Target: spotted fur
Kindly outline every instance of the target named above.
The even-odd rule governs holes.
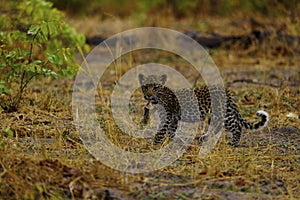
[[[227,89],[224,91],[217,87],[211,87],[210,89],[206,86],[192,89],[186,88],[173,91],[169,88],[165,86],[167,79],[166,75],[157,76],[155,75],[144,76],[143,74],[139,74],[139,79],[144,97],[148,102],[144,109],[143,119],[141,121],[142,124],[147,124],[150,118],[149,105],[151,104],[159,108],[156,111],[160,120],[160,121],[154,140],[154,144],[162,144],[167,137],[173,138],[178,127],[178,123],[180,120],[190,122],[200,120],[204,121],[209,114],[210,118],[214,118],[221,123],[216,125],[215,130],[217,132],[222,128],[222,124],[224,124],[225,130],[232,133],[232,140],[229,144],[236,146],[239,144],[242,128],[251,129],[257,129],[265,127],[268,123],[269,117],[268,113],[261,110],[256,113],[261,119],[260,121],[252,123],[243,119],[238,110],[238,108],[234,100],[231,92]],[[190,103],[193,96],[196,96],[199,110],[195,112],[194,105]],[[212,112],[212,108],[221,109],[221,105],[226,106],[222,109],[224,113],[216,112]],[[212,101],[211,96],[221,99],[224,103],[218,104],[218,101]],[[184,100],[179,103],[178,95]],[[217,102],[216,105],[211,106],[211,102]],[[213,117],[211,113],[217,113]],[[202,136],[200,140],[204,139]],[[196,95],[190,95],[191,93]]]

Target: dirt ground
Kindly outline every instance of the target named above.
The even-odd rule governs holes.
[[[252,121],[256,119],[255,112],[262,108],[270,114],[270,121],[267,128],[257,131],[250,131],[244,130],[240,145],[235,148],[227,145],[225,141],[227,137],[225,131],[222,138],[207,157],[203,158],[198,157],[199,146],[191,145],[185,154],[166,168],[144,174],[133,174],[122,172],[109,168],[98,161],[87,151],[80,138],[73,122],[72,103],[72,87],[74,80],[45,80],[32,82],[18,112],[6,113],[0,110],[0,129],[1,133],[0,142],[0,198],[5,199],[183,199],[300,199],[300,68],[299,55],[287,54],[289,55],[276,54],[271,50],[257,46],[253,46],[249,49],[221,49],[208,50],[219,69],[225,83],[235,94],[242,116]],[[196,78],[183,61],[177,61],[176,57],[156,52],[146,57],[140,51],[122,59],[125,71],[132,66],[153,60],[165,64],[171,64],[178,63],[176,67],[186,75],[192,83]],[[104,87],[104,96],[108,99],[114,84],[115,78],[111,78],[109,70],[102,80]],[[98,102],[102,107],[98,114],[99,118],[106,116],[105,112],[109,109],[107,99]],[[116,129],[111,128],[109,133],[113,139],[121,142],[126,140]],[[4,130],[8,128],[13,131],[13,136],[6,134]],[[233,24],[229,29],[233,30],[237,26]],[[117,26],[119,22],[113,25],[112,29]],[[108,35],[109,31],[102,31]]]

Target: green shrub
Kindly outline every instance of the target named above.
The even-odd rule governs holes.
[[[43,0],[24,0],[20,1],[10,1],[3,7],[7,10],[2,10],[5,14],[0,16],[0,107],[9,113],[17,110],[29,82],[34,79],[39,79],[42,77],[51,77],[55,78],[60,77],[71,77],[75,75],[79,67],[75,59],[75,54],[76,50],[82,51],[87,49],[84,35],[79,34],[71,27],[63,21],[63,14],[56,9],[52,8],[52,4]]]

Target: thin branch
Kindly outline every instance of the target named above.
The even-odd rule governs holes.
[[[32,57],[33,47],[33,41],[34,41],[41,30],[41,28],[39,28],[39,29],[35,35],[34,35],[31,43],[30,44],[30,50],[29,59],[29,63],[33,62],[32,61]]]
[[[32,75],[29,79],[25,80],[26,72],[26,70],[23,70],[21,76],[20,85],[18,93],[15,101],[13,103],[12,101],[13,106],[17,107],[22,97],[24,91],[27,85],[32,79],[35,75]],[[35,35],[34,35],[30,44],[30,53],[28,59],[28,64],[32,63],[33,46],[33,41],[35,40],[41,29],[39,29]]]
[[[23,92],[27,85],[37,74],[32,75],[29,79],[27,79],[24,83],[22,89],[21,87],[22,91]]]

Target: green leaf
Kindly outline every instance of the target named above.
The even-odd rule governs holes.
[[[8,66],[6,65],[8,64],[4,61],[1,61],[3,62],[0,62],[0,68]]]
[[[36,60],[32,62],[34,63],[33,64],[37,65],[42,64],[42,61],[40,60]]]
[[[21,32],[20,31],[16,31],[12,33],[12,38],[16,40],[21,34]]]
[[[14,133],[10,128],[6,128],[4,131],[8,136],[13,137],[14,137]]]
[[[42,72],[46,77],[50,76],[54,78],[57,78],[58,77],[57,73],[56,73],[53,71],[49,69],[45,66],[44,65],[41,69]]]
[[[49,31],[50,36],[53,36],[57,35],[60,28],[59,27],[59,23],[56,21],[51,21],[47,23],[47,28]]]
[[[7,35],[6,39],[9,46],[11,46],[13,43],[12,39],[11,34],[7,34]]]
[[[31,25],[27,33],[27,34],[32,35],[36,35],[40,30],[42,28],[38,25]]]
[[[52,71],[50,71],[50,76],[54,78],[57,78],[58,76],[56,72]]]
[[[57,56],[55,54],[51,54],[47,53],[47,57],[48,61],[54,64],[58,64],[59,61],[57,60],[59,60]]]
[[[14,58],[17,54],[17,51],[16,50],[12,50],[12,52],[11,50],[7,56],[6,54],[6,59],[10,59]]]
[[[45,191],[44,190],[42,186],[36,183],[35,186],[37,190],[41,193]]]
[[[22,50],[21,54],[22,53],[25,57],[26,56],[30,55],[31,51],[29,50]]]

